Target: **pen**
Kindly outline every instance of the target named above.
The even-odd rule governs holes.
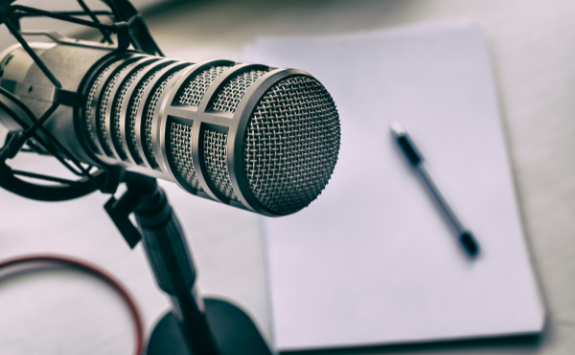
[[[417,149],[407,133],[398,123],[395,122],[390,125],[390,129],[398,145],[434,200],[437,206],[452,228],[456,235],[460,243],[470,257],[475,257],[479,252],[479,246],[472,233],[463,226],[440,192],[427,169],[422,155]]]

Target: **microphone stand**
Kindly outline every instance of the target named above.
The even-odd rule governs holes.
[[[127,174],[124,179],[128,189],[118,201],[113,196],[104,207],[130,246],[134,247],[141,237],[146,255],[154,274],[157,284],[169,296],[173,309],[161,319],[152,333],[147,346],[146,354],[203,355],[272,355],[273,353],[250,318],[239,308],[225,301],[212,299],[203,300],[195,290],[196,271],[182,228],[164,192],[158,185],[156,179],[136,174]],[[132,224],[128,217],[133,211],[139,230]]]
[[[139,202],[134,211],[137,223],[142,234],[143,246],[159,287],[169,295],[173,308],[173,313],[176,317],[182,332],[193,354],[218,355],[207,321],[202,300],[195,291],[196,272],[188,248],[183,231],[178,220],[169,203],[163,190],[159,188],[155,179],[141,177],[127,182],[129,194],[139,197]]]

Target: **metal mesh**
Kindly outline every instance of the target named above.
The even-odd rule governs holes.
[[[251,190],[260,203],[273,213],[280,214],[287,214],[295,212],[309,205],[324,189],[335,167],[340,144],[340,131],[339,118],[334,102],[325,88],[314,79],[306,76],[293,76],[278,82],[264,94],[251,116],[244,142],[243,158],[246,175]]]
[[[209,129],[205,129],[203,133],[203,147],[204,161],[208,175],[210,180],[218,191],[228,198],[235,200],[237,199],[232,187],[227,166],[227,155],[226,151],[227,139],[227,134],[219,132]]]
[[[158,86],[154,89],[153,93],[148,101],[147,105],[144,112],[144,123],[145,135],[144,133],[145,141],[141,143],[143,143],[144,151],[149,163],[152,168],[157,168],[158,164],[153,152],[152,127],[153,120],[155,112],[156,106],[169,81],[180,72],[186,68],[181,68],[164,78]]]
[[[184,89],[178,96],[177,101],[180,104],[185,105],[198,106],[203,96],[210,86],[222,72],[232,67],[228,66],[215,66],[201,72],[187,82],[183,85]]]
[[[137,145],[136,124],[136,118],[140,105],[141,101],[146,90],[149,85],[153,80],[158,72],[173,62],[166,62],[153,69],[139,82],[137,87],[134,91],[135,95],[132,96],[129,107],[127,120],[128,122],[128,146],[133,159],[137,164],[141,164],[143,161]]]
[[[96,92],[105,76],[107,74],[112,70],[118,66],[124,59],[118,60],[109,65],[103,70],[102,70],[93,83],[91,87],[88,95],[86,100],[85,111],[85,121],[86,129],[89,135],[90,139],[89,144],[91,148],[95,151],[97,150],[96,139],[96,133],[94,132],[94,128],[91,121],[92,117],[92,112],[91,107],[95,99]]]
[[[105,90],[100,100],[100,104],[98,114],[98,118],[97,133],[103,148],[106,155],[110,157],[114,157],[110,145],[106,137],[107,130],[105,123],[105,114],[107,109],[110,102],[110,97],[112,93],[113,88],[124,72],[132,68],[136,64],[132,62],[125,66],[120,69],[108,83],[105,88]]]
[[[170,139],[168,140],[169,144],[169,150],[171,157],[172,166],[176,174],[191,187],[195,189],[200,189],[200,185],[195,172],[191,149],[191,135],[192,127],[187,125],[182,124],[175,122],[170,122],[169,125]]]
[[[144,71],[149,64],[146,64],[135,72],[130,75],[122,85],[119,91],[119,94],[116,99],[114,103],[111,120],[112,138],[115,149],[118,154],[122,160],[127,160],[127,155],[123,147],[123,141],[121,133],[120,121],[121,111],[125,101],[126,101],[126,96],[129,90],[134,82],[136,78],[140,73]]]
[[[267,71],[257,70],[251,70],[251,71],[242,73],[235,77],[219,91],[212,108],[216,110],[234,113],[241,99],[247,90],[258,78],[267,73]]]

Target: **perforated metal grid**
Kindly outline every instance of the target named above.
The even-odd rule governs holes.
[[[198,106],[205,93],[209,87],[217,78],[223,72],[232,67],[228,66],[215,66],[201,72],[187,82],[181,87],[185,87],[178,96],[176,101],[180,104],[185,105]]]
[[[234,200],[238,200],[233,190],[228,171],[227,162],[227,151],[226,147],[227,141],[227,134],[208,129],[203,130],[203,157],[207,172],[210,180],[218,191],[226,197]]]
[[[136,118],[140,105],[141,101],[146,90],[149,85],[153,80],[158,72],[173,62],[166,62],[153,69],[139,82],[130,101],[127,120],[128,122],[128,148],[136,164],[142,164],[143,161],[137,145],[136,124]]]
[[[257,70],[252,70],[247,72],[242,73],[230,80],[231,81],[221,89],[217,95],[212,108],[216,110],[234,113],[241,99],[247,90],[258,78],[267,73],[267,71]]]
[[[95,95],[105,76],[107,74],[112,70],[118,66],[124,60],[122,59],[114,62],[109,65],[103,70],[99,74],[92,84],[86,100],[85,111],[85,117],[84,122],[86,126],[86,130],[88,133],[90,138],[89,143],[90,147],[93,151],[97,151],[96,138],[96,134],[92,125],[92,112],[91,107],[93,103],[96,98]]]
[[[244,139],[243,159],[245,172],[251,190],[261,204],[274,213],[282,215],[295,212],[309,205],[325,188],[336,164],[340,143],[340,129],[339,118],[334,102],[325,88],[315,79],[305,76],[293,76],[280,81],[270,88],[259,101],[249,121],[247,133]]]
[[[127,155],[123,147],[123,141],[121,133],[120,120],[121,111],[124,104],[126,100],[126,96],[128,92],[132,85],[137,85],[134,82],[137,76],[147,68],[151,64],[146,64],[135,72],[130,75],[122,85],[120,89],[116,99],[114,103],[111,120],[112,136],[114,146],[118,154],[122,160],[127,160]]]
[[[152,94],[149,99],[144,112],[145,121],[144,122],[145,136],[144,134],[145,139],[142,143],[146,157],[152,168],[157,168],[158,164],[153,152],[152,127],[156,106],[169,81],[185,68],[181,68],[165,77],[158,86],[154,89]]]
[[[182,124],[175,122],[170,122],[169,127],[170,137],[168,141],[169,143],[170,161],[175,172],[182,180],[194,189],[201,189],[194,168],[194,163],[191,150],[191,135],[192,127],[187,125]]]
[[[113,88],[124,72],[134,67],[135,63],[132,62],[122,67],[113,77],[107,84],[100,100],[100,106],[99,106],[97,122],[98,122],[97,129],[98,137],[106,155],[110,157],[114,157],[111,148],[110,143],[106,137],[107,131],[105,120],[105,114],[109,104],[110,104],[112,93]]]

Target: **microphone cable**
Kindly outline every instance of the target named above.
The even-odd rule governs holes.
[[[126,287],[105,270],[90,263],[66,256],[46,254],[35,254],[11,258],[0,262],[0,284],[3,278],[16,274],[24,270],[33,270],[38,269],[38,263],[44,264],[48,263],[93,276],[102,281],[113,289],[121,297],[129,311],[134,329],[135,341],[133,355],[141,355],[144,345],[144,327],[141,313],[133,297],[129,292]]]

